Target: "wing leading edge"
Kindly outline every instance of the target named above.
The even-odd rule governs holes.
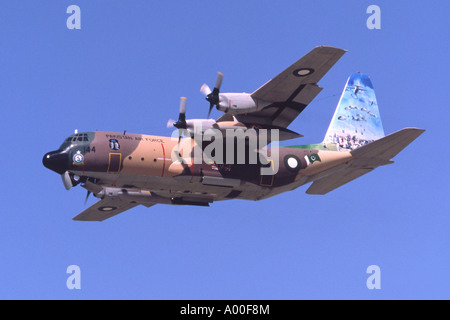
[[[261,110],[245,114],[236,115],[236,118],[243,123],[252,123],[286,128],[306,107],[320,92],[323,88],[317,85],[317,83],[343,55],[346,51],[338,48],[326,46],[321,46],[315,48],[296,62],[251,94],[253,99],[270,103]]]

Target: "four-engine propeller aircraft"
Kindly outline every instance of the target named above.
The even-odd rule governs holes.
[[[101,221],[139,205],[148,207],[158,204],[199,205],[206,206],[215,201],[235,199],[259,200],[268,198],[312,182],[305,193],[312,194],[325,194],[381,166],[393,163],[391,159],[425,131],[415,128],[407,128],[385,136],[372,84],[366,74],[354,73],[350,75],[322,143],[311,145],[300,145],[289,147],[277,147],[277,140],[287,140],[303,136],[286,128],[322,90],[317,83],[342,56],[346,51],[338,48],[323,46],[317,47],[271,80],[252,93],[220,93],[223,75],[219,72],[213,91],[206,84],[200,89],[210,104],[208,118],[214,106],[225,113],[217,119],[186,120],[186,98],[181,99],[179,119],[168,124],[178,129],[172,137],[99,131],[76,133],[68,137],[58,150],[47,153],[43,158],[44,166],[60,174],[67,190],[79,184],[101,200],[75,217],[74,220]],[[234,135],[230,141],[240,143],[246,146],[244,161],[239,161],[239,150],[234,146],[229,148],[221,134],[235,133],[239,129],[246,135]],[[197,159],[189,151],[195,149],[204,152],[209,151],[209,157]],[[267,140],[259,139],[256,147],[250,140],[255,137],[261,138],[264,129]],[[216,134],[214,139],[203,137],[210,131]],[[255,161],[250,161],[252,151],[259,156]]]

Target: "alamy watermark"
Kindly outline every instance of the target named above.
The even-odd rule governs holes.
[[[79,6],[75,5],[71,5],[67,7],[66,13],[71,14],[67,19],[66,21],[66,25],[69,30],[77,29],[81,29],[81,10]]]
[[[369,30],[380,29],[381,29],[381,10],[379,6],[375,5],[371,5],[367,8],[366,12],[367,14],[371,14],[368,18],[366,22],[366,25]]]
[[[79,290],[81,289],[81,270],[79,266],[77,265],[71,265],[67,267],[66,273],[71,275],[67,278],[66,283],[66,287],[70,290],[76,289]]]
[[[222,129],[210,128],[203,132],[201,121],[194,123],[193,130],[174,130],[172,134],[171,139],[178,142],[171,152],[172,161],[187,164],[201,164],[203,163],[219,165],[246,164],[252,165],[261,164],[260,175],[273,175],[277,173],[279,168],[279,129],[274,129],[234,128]],[[180,139],[180,134],[191,137],[193,139]],[[270,149],[266,146],[270,143],[271,145]]]
[[[381,289],[381,270],[379,266],[377,265],[372,265],[368,267],[367,266],[366,273],[371,275],[367,278],[366,285],[369,290],[377,289]]]

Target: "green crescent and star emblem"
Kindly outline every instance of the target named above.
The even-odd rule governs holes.
[[[307,155],[304,157],[306,161],[308,166],[316,161],[322,162],[321,161],[321,160],[318,154],[314,153],[314,154]]]

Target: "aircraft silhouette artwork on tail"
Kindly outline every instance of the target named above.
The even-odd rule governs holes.
[[[102,131],[77,132],[69,136],[57,150],[44,154],[43,165],[59,174],[67,190],[79,184],[88,191],[86,199],[91,193],[100,200],[73,218],[82,221],[102,221],[139,205],[150,207],[157,204],[208,206],[215,201],[238,199],[262,200],[310,183],[307,194],[325,194],[381,166],[393,163],[392,158],[423,133],[424,129],[406,128],[385,136],[373,86],[368,76],[361,73],[350,74],[323,141],[317,144],[280,147],[277,142],[297,138],[303,136],[287,128],[323,89],[317,83],[347,51],[325,45],[315,48],[296,62],[252,93],[221,93],[223,74],[218,73],[213,90],[205,83],[200,90],[208,102],[208,118],[214,107],[224,113],[217,119],[186,119],[187,99],[181,97],[178,121],[168,120],[168,126],[175,129],[170,137]]]

